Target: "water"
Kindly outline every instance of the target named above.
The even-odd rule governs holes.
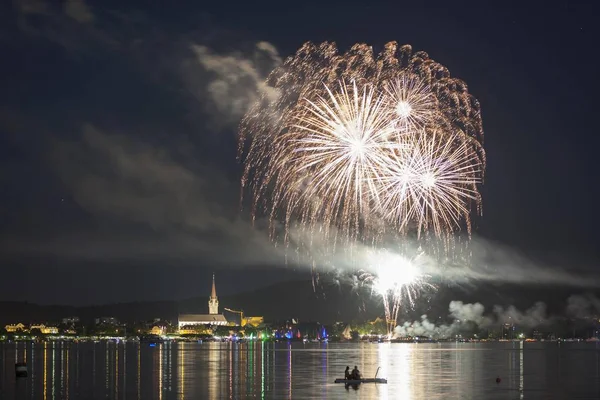
[[[225,343],[173,343],[151,347],[147,344],[127,343],[84,343],[49,342],[45,343],[0,343],[0,399],[144,399],[242,399],[246,398],[341,399],[565,399],[600,399],[600,345],[593,343],[534,343],[502,342],[498,343],[386,344],[354,343],[350,344],[254,343],[235,344]],[[388,385],[365,384],[356,389],[332,382],[342,376],[346,365],[357,365],[365,377],[373,377],[380,365],[379,377],[388,378]],[[28,363],[29,374],[27,378],[15,378],[14,364],[24,360]],[[499,375],[502,379],[499,385],[495,381]]]

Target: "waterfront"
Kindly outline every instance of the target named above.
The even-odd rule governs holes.
[[[600,345],[596,343],[576,342],[569,343],[543,342],[433,343],[429,344],[375,343],[246,343],[164,343],[152,347],[148,344],[116,342],[80,343],[66,342],[20,343],[0,343],[0,399],[157,399],[326,398],[470,399],[600,399]],[[363,385],[357,390],[332,383],[335,378],[343,376],[345,365],[358,365],[364,376],[373,377],[380,365],[379,376],[389,379],[387,385]],[[15,378],[14,363],[27,361],[29,373],[28,378]],[[499,385],[494,381],[498,375],[502,380]]]

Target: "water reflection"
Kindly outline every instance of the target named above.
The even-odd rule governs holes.
[[[594,343],[573,343],[569,344],[512,342],[481,344],[381,344],[223,343],[164,343],[151,348],[148,344],[113,342],[85,343],[55,342],[33,343],[0,343],[0,399],[157,399],[161,400],[205,398],[209,399],[280,398],[398,398],[411,400],[461,398],[512,399],[549,398],[600,398],[600,348]],[[388,377],[389,385],[363,385],[356,390],[332,383],[335,378],[341,377],[346,366],[358,365],[365,377]],[[27,362],[30,377],[24,379],[15,379],[14,362]],[[497,376],[503,377],[500,384],[494,383]]]
[[[523,363],[524,351],[524,343],[520,341],[519,356],[519,375],[520,379],[519,380],[519,387],[520,399],[524,399],[524,367]]]

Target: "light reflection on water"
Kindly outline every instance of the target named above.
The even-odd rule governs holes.
[[[467,344],[463,343],[427,344],[361,344],[243,343],[166,343],[152,348],[146,344],[45,342],[41,343],[0,343],[0,399],[159,399],[220,399],[267,398],[287,399],[308,398],[365,398],[421,400],[430,399],[600,399],[600,346],[594,343],[530,343],[514,342]],[[346,365],[357,365],[365,377],[377,376],[388,378],[388,385],[369,384],[354,388],[332,383],[334,379],[342,376]],[[24,379],[15,379],[14,362],[27,362],[30,377]],[[494,381],[498,375],[502,380],[499,385]]]

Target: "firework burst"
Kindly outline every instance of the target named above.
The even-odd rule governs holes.
[[[485,167],[480,103],[469,93],[465,83],[451,76],[447,69],[423,52],[413,53],[410,46],[399,47],[392,41],[376,57],[369,46],[358,44],[342,55],[332,43],[306,44],[271,73],[265,84],[279,96],[264,97],[248,111],[240,126],[239,156],[243,163],[242,194],[251,198],[253,217],[268,217],[273,239],[289,243],[292,231],[306,245],[317,233],[334,248],[339,239],[351,246],[356,242],[378,246],[392,237],[400,244],[408,235],[417,237],[420,246],[445,257],[456,247],[448,243],[467,244],[471,233],[471,215],[482,211],[478,185],[482,183]],[[379,293],[392,293],[384,299],[388,322],[395,321],[403,297],[412,303],[415,293],[413,289],[424,284],[409,262],[398,261],[387,267],[377,267],[377,275],[363,277]],[[467,241],[461,239],[461,232],[467,232]]]
[[[473,206],[480,211],[480,198],[477,185],[482,181],[486,158],[481,145],[482,135],[479,104],[468,92],[463,82],[450,77],[446,69],[422,52],[413,54],[409,46],[398,48],[395,43],[388,44],[378,57],[374,57],[371,47],[356,45],[347,54],[339,54],[334,45],[327,43],[318,46],[308,43],[270,75],[266,83],[281,92],[274,102],[259,101],[248,113],[241,123],[240,155],[246,165],[242,183],[245,194],[249,189],[254,216],[267,215],[273,228],[283,225],[285,242],[292,226],[301,226],[310,232],[318,231],[328,237],[333,231],[333,240],[377,242],[383,235],[396,234],[401,236],[411,232],[445,239],[459,231],[471,232],[470,217]]]
[[[287,132],[279,137],[275,146],[281,149],[279,156],[279,171],[285,170],[283,179],[275,180],[275,192],[282,193],[281,200],[285,203],[293,202],[300,205],[302,216],[311,223],[324,224],[325,228],[334,225],[341,229],[342,233],[349,236],[359,231],[360,227],[369,216],[369,195],[375,192],[378,172],[388,162],[389,152],[401,149],[402,144],[397,140],[388,140],[396,132],[390,124],[381,97],[376,97],[374,89],[368,86],[358,88],[354,81],[350,88],[342,81],[336,95],[326,86],[327,97],[320,97],[315,101],[306,100],[303,111]],[[288,188],[303,188],[291,192]]]
[[[446,137],[435,131],[430,133],[423,130],[410,135],[404,135],[404,145],[390,155],[390,161],[383,165],[381,172],[377,176],[376,195],[379,212],[402,232],[410,228],[415,228],[419,237],[423,231],[431,230],[440,237],[446,229],[459,228],[462,220],[466,222],[466,226],[470,233],[470,202],[475,202],[479,200],[477,189],[480,174],[479,167],[468,145],[459,141],[453,136]]]
[[[437,115],[438,109],[436,99],[431,90],[423,81],[416,76],[403,73],[396,78],[384,83],[386,106],[389,110],[391,114],[392,122],[396,128],[403,132],[411,133],[426,126],[431,126],[440,115]]]

